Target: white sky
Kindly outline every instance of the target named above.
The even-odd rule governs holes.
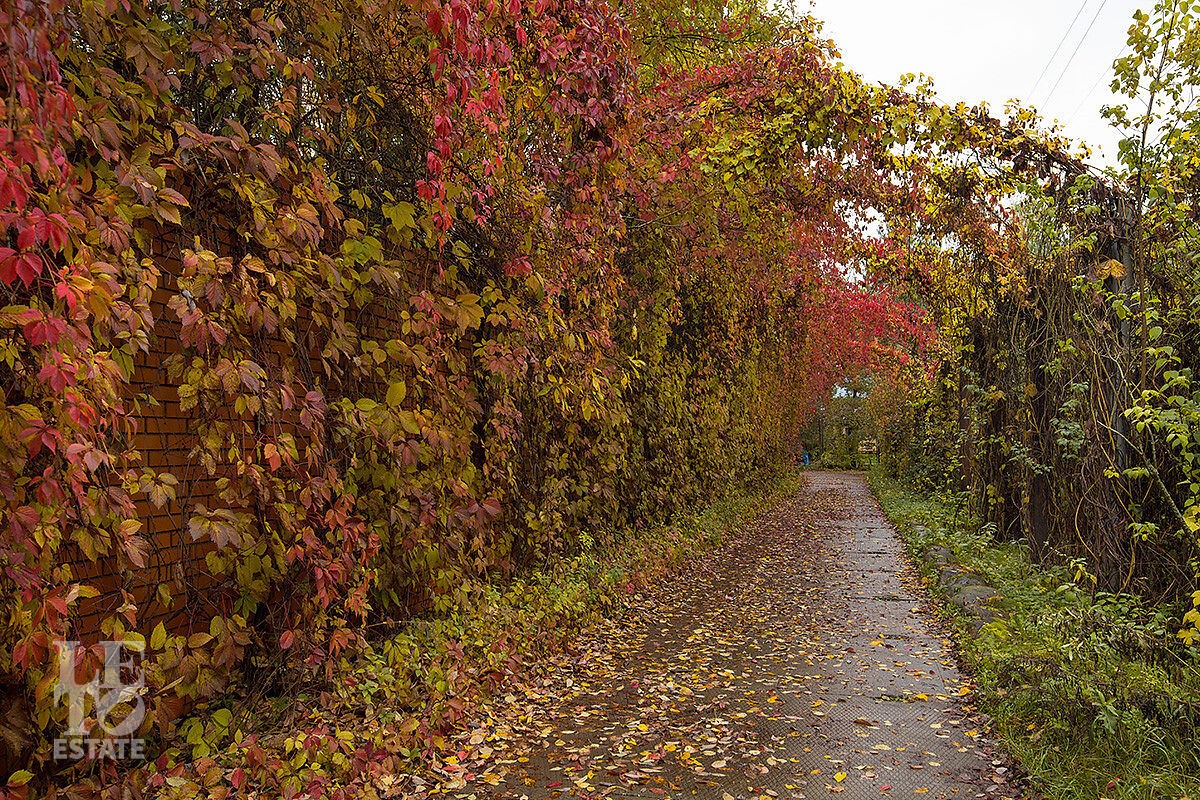
[[[1096,152],[1092,159],[1095,164],[1113,164],[1119,136],[1100,115],[1101,105],[1117,102],[1109,90],[1112,61],[1122,53],[1134,10],[1153,10],[1153,0],[1008,0],[811,0],[813,14],[826,22],[825,35],[836,42],[848,67],[872,81],[895,82],[903,73],[923,73],[932,77],[941,99],[948,101],[987,102],[998,115],[1008,99],[1017,98],[1036,107],[1048,120],[1060,120],[1067,135],[1087,141]],[[1051,56],[1083,5],[1083,9],[1052,62]],[[1035,91],[1035,85],[1046,64],[1050,64]],[[797,0],[802,12],[805,0]]]

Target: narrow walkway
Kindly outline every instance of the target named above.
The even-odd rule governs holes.
[[[718,552],[699,559],[640,605],[640,612],[600,629],[539,688],[511,701],[525,710],[499,733],[478,730],[465,745],[459,775],[441,791],[452,796],[484,798],[705,798],[713,800],[759,800],[763,798],[896,797],[952,798],[1021,796],[1006,780],[1011,773],[1002,757],[992,752],[969,705],[969,692],[931,618],[919,580],[906,562],[900,542],[859,474],[813,472],[806,489],[737,534]]]

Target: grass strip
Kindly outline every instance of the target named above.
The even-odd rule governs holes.
[[[992,530],[967,516],[953,500],[910,490],[877,470],[869,476],[872,489],[931,584],[937,586],[933,564],[923,557],[933,547],[949,548],[961,566],[1002,595],[994,604],[1004,615],[973,633],[967,614],[946,604],[944,610],[956,629],[960,654],[977,684],[979,707],[991,716],[1004,746],[1029,772],[1036,787],[1052,800],[1076,800],[1195,797],[1200,794],[1200,754],[1195,729],[1200,717],[1200,661],[1195,648],[1187,648],[1176,638],[1178,609],[1149,606],[1133,595],[1096,592],[1083,561],[1068,561],[1048,567],[1032,563],[1025,543],[997,541]]]

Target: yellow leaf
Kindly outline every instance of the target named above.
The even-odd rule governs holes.
[[[839,772],[834,775],[835,781],[840,782],[844,781],[848,774],[845,772]]]
[[[1114,278],[1123,278],[1126,274],[1126,265],[1119,261],[1114,259],[1110,259],[1096,266],[1096,276],[1101,279]]]
[[[166,641],[167,635],[164,624],[160,621],[154,629],[151,636],[150,643],[151,650],[160,650],[164,645]]]
[[[7,783],[8,786],[13,787],[25,786],[33,778],[33,774],[27,770],[18,770],[11,775]]]

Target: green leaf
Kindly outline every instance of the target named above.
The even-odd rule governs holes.
[[[395,381],[389,387],[386,396],[386,402],[388,406],[393,408],[399,406],[403,401],[406,396],[406,384],[402,381]]]
[[[1184,522],[1190,532],[1194,534],[1200,532],[1200,505],[1194,505],[1185,510],[1184,517]]]
[[[18,770],[11,775],[7,783],[8,787],[17,787],[27,785],[34,775],[28,770]]]
[[[415,228],[415,208],[411,203],[405,202],[401,202],[393,205],[384,205],[383,212],[393,227],[400,231]]]
[[[399,413],[399,420],[404,430],[410,434],[419,434],[421,431],[420,423],[412,412],[405,412]]]

